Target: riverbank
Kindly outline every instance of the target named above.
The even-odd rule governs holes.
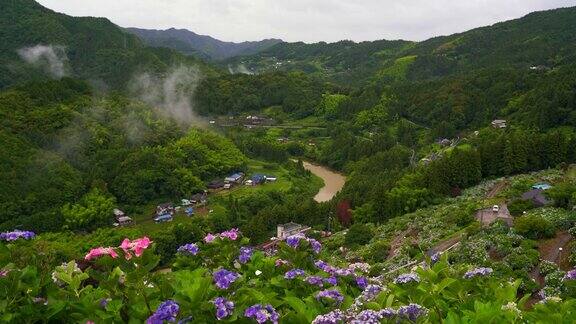
[[[309,162],[303,161],[304,168],[320,178],[324,181],[324,185],[319,191],[314,198],[314,200],[320,203],[330,201],[343,187],[346,181],[346,177],[343,175],[335,172],[323,166],[317,165]]]

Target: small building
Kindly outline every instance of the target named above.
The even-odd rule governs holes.
[[[157,206],[156,211],[156,215],[171,214],[173,214],[175,211],[174,205],[171,203],[165,203]]]
[[[252,180],[248,180],[243,183],[247,186],[253,186],[254,184]]]
[[[226,183],[232,183],[241,184],[243,181],[244,177],[244,173],[240,172],[239,173],[235,173],[225,178],[224,181]]]
[[[295,223],[292,222],[284,224],[277,226],[277,238],[281,240],[285,239],[290,236],[308,231],[311,228]]]
[[[442,138],[437,141],[438,144],[442,146],[450,146],[452,143],[452,141],[446,138]]]
[[[521,197],[522,200],[529,200],[533,202],[534,206],[539,207],[548,206],[551,202],[547,199],[543,193],[544,190],[540,189],[533,189],[529,191],[524,193]]]
[[[257,185],[262,184],[266,182],[267,178],[265,175],[260,174],[256,174],[251,177],[251,182],[252,180],[253,185]]]
[[[491,126],[494,128],[499,129],[503,129],[507,127],[507,123],[506,120],[502,120],[499,119],[492,121]]]
[[[232,188],[232,184],[230,183],[225,183],[223,187],[223,189],[226,189],[227,190]]]
[[[117,219],[117,223],[114,223],[114,225],[115,227],[120,226],[124,226],[131,225],[133,222],[132,218],[131,218],[127,216],[123,216],[118,218]]]
[[[113,213],[116,219],[117,220],[118,220],[122,217],[125,217],[125,213],[122,210],[118,209],[113,209]]]
[[[220,180],[216,180],[212,181],[207,184],[207,188],[213,190],[215,190],[223,188],[225,184],[224,181]]]
[[[207,201],[208,196],[206,192],[202,192],[204,193],[199,193],[192,195],[193,196],[189,199],[192,205],[204,205],[208,202]]]
[[[550,184],[546,183],[539,183],[532,186],[532,189],[547,190],[552,188],[552,186]]]

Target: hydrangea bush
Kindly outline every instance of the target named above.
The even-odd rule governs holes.
[[[328,262],[319,241],[300,236],[281,242],[268,253],[249,246],[249,241],[235,229],[218,234],[209,234],[200,242],[190,242],[178,248],[176,260],[171,268],[158,269],[159,257],[154,253],[155,243],[146,237],[122,240],[117,246],[95,247],[87,250],[84,258],[57,265],[45,274],[32,258],[28,266],[19,269],[11,260],[12,251],[35,236],[21,237],[0,244],[0,312],[0,321],[9,323],[36,322],[82,323],[144,322],[149,323],[202,323],[225,322],[252,323],[429,323],[448,322],[455,323],[546,322],[558,314],[569,317],[576,313],[576,305],[570,289],[576,281],[576,271],[566,272],[559,280],[564,288],[555,296],[546,296],[530,310],[524,308],[528,297],[518,298],[519,281],[502,280],[489,267],[451,266],[447,256],[438,256],[433,264],[419,266],[406,273],[390,278],[381,275],[371,276],[371,265],[357,262],[350,264]]]

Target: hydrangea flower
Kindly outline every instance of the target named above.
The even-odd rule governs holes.
[[[312,248],[313,252],[317,254],[321,252],[322,246],[320,242],[314,239],[310,238],[309,237],[308,241]]]
[[[290,279],[290,280],[295,278],[298,276],[303,276],[305,275],[305,271],[301,269],[294,269],[286,272],[284,276],[285,279]]]
[[[314,285],[319,287],[323,287],[324,283],[323,282],[324,279],[322,277],[318,276],[308,276],[303,280],[309,284]]]
[[[384,317],[382,312],[381,311],[369,310],[363,310],[363,311],[356,315],[354,319],[349,323],[354,324],[378,324],[383,318]]]
[[[406,284],[412,282],[419,282],[420,280],[419,276],[415,273],[409,273],[407,274],[403,274],[394,279],[394,283],[397,284]]]
[[[237,228],[233,228],[233,229],[220,233],[219,236],[221,238],[227,238],[233,241],[237,240],[238,237],[240,232],[239,231]]]
[[[179,247],[177,251],[178,252],[185,255],[190,255],[195,256],[199,252],[199,248],[196,244],[192,243],[188,243],[190,244],[186,244]]]
[[[342,322],[345,320],[345,316],[343,312],[341,310],[337,309],[327,314],[317,316],[312,323],[313,324],[337,324]]]
[[[268,305],[264,306],[260,304],[256,304],[247,308],[244,313],[245,317],[252,318],[256,320],[259,324],[269,321],[275,324],[277,324],[279,320],[280,316],[272,306]]]
[[[238,258],[239,262],[243,264],[247,263],[251,258],[253,254],[253,249],[249,247],[241,247],[240,250],[240,254]]]
[[[30,240],[36,236],[34,232],[28,231],[15,230],[11,232],[6,232],[0,233],[0,240],[7,241],[9,241],[8,242],[17,240],[21,238],[26,240]]]
[[[6,277],[11,270],[9,269],[4,269],[0,270],[0,277]]]
[[[381,310],[380,309],[379,313],[381,317],[381,318],[385,318],[389,319],[397,315],[397,313],[394,309],[390,308],[386,308]]]
[[[125,238],[119,247],[124,251],[126,260],[130,260],[132,257],[132,251],[136,257],[140,257],[143,253],[143,251],[149,247],[152,242],[148,237],[144,237],[131,241],[129,239]]]
[[[316,260],[318,261],[315,261],[315,266],[321,270],[327,273],[332,274],[336,271],[336,269],[324,261],[320,260]]]
[[[427,309],[417,304],[412,304],[405,306],[403,306],[398,309],[398,314],[399,316],[407,319],[414,322],[415,321],[420,317],[424,316],[428,313]]]
[[[213,302],[216,308],[216,316],[218,320],[221,320],[231,315],[234,309],[234,304],[233,302],[228,300],[223,297],[217,297]]]
[[[334,276],[324,279],[325,282],[333,286],[339,285],[338,284],[338,282],[337,277]]]
[[[103,309],[105,309],[109,302],[113,300],[110,298],[102,298],[99,303],[99,306]]]
[[[286,240],[287,245],[293,248],[297,248],[299,245],[301,239],[305,237],[304,236],[300,234],[296,234],[298,235],[293,235],[288,237]]]
[[[572,280],[576,280],[576,269],[574,269],[569,271],[568,271],[563,278],[563,281]]]
[[[336,269],[332,272],[335,273],[337,276],[344,277],[350,276],[354,274],[352,270],[348,269]]]
[[[360,296],[361,299],[365,301],[370,301],[374,299],[383,289],[384,288],[378,285],[367,285],[367,286],[364,290]]]
[[[221,269],[216,271],[213,275],[213,279],[216,286],[220,289],[228,289],[232,283],[236,281],[239,277],[240,276],[236,273],[225,269]]]
[[[362,289],[365,289],[368,285],[368,281],[366,277],[364,277],[360,276],[362,277],[357,277],[356,280],[357,285]]]
[[[431,257],[431,264],[435,264],[436,263],[440,260],[441,256],[441,253],[439,252],[434,253]]]
[[[212,234],[213,233],[209,233],[204,237],[204,241],[207,243],[210,243],[214,241],[214,240],[218,237]]]
[[[161,324],[165,321],[174,322],[179,312],[179,305],[175,302],[171,300],[168,300],[159,305],[156,311],[152,316],[147,319],[146,324]]]
[[[339,304],[343,302],[344,298],[342,294],[339,291],[335,290],[324,290],[319,292],[316,296],[318,300],[324,299],[323,298],[332,300]]]
[[[492,273],[493,271],[493,269],[492,268],[488,268],[480,267],[481,268],[476,268],[472,270],[465,273],[463,277],[465,279],[469,279],[478,276],[486,276]]]
[[[114,249],[114,248],[110,247],[106,247],[106,248],[102,247],[98,247],[98,248],[91,249],[87,255],[85,256],[85,260],[89,261],[98,258],[102,256],[107,255],[111,256],[112,258],[116,258],[119,256],[118,255]]]

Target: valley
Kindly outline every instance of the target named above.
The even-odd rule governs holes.
[[[361,323],[572,323],[576,315],[576,33],[576,7],[557,8],[457,33],[418,41],[396,40],[317,42],[286,42],[275,38],[254,42],[225,42],[182,29],[160,27],[156,29],[124,28],[106,18],[68,16],[50,9],[33,0],[0,0],[0,305],[1,323],[305,323],[328,324]]]

